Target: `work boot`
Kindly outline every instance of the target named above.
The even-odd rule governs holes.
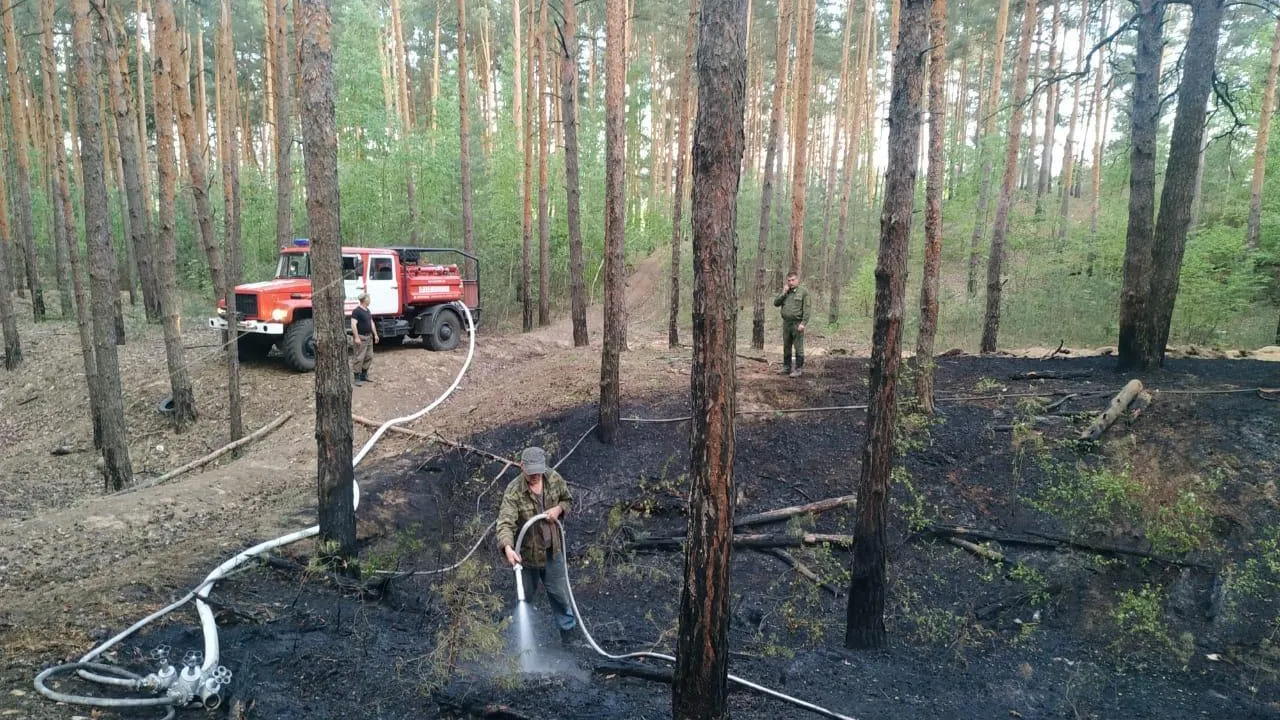
[[[791,378],[799,378],[802,374],[802,370],[798,367],[794,370],[787,374]]]
[[[369,382],[368,371],[362,371],[359,375],[359,379],[363,382]]]
[[[353,384],[358,387],[363,385],[363,381],[361,377],[361,373],[353,373]]]
[[[790,365],[784,365],[779,374],[784,375],[790,376],[792,373],[792,369]]]
[[[789,373],[789,377],[794,378],[799,378],[802,374],[803,367],[805,363],[803,355],[796,358],[796,366],[793,372]]]
[[[560,636],[563,647],[574,647],[579,645],[577,635],[577,628],[567,630],[563,629],[560,630]]]

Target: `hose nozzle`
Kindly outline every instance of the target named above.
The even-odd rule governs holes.
[[[523,587],[522,574],[522,566],[518,564],[514,566],[516,581],[517,598],[519,602],[525,602],[526,598],[525,591]]]

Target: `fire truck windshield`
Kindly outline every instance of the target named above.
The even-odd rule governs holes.
[[[277,275],[278,278],[307,278],[311,277],[309,253],[286,253],[280,256]]]

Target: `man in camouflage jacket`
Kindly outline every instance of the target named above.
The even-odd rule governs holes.
[[[521,476],[510,482],[504,493],[497,520],[497,542],[509,565],[522,565],[522,576],[527,596],[531,597],[539,581],[546,589],[562,639],[566,644],[572,640],[576,622],[569,601],[566,578],[565,556],[560,529],[556,526],[571,508],[572,496],[564,479],[553,469],[548,468],[546,454],[542,448],[530,447],[523,451],[521,457]],[[550,520],[541,520],[529,527],[518,550],[514,547],[517,534],[529,519],[545,512]]]
[[[805,326],[809,318],[811,305],[806,289],[801,287],[797,273],[792,272],[787,275],[785,289],[774,300],[774,306],[781,308],[781,315],[783,322],[783,366],[782,373],[791,377],[799,377],[805,364],[804,351],[804,338]],[[795,365],[793,371],[792,360],[793,346],[795,354]]]

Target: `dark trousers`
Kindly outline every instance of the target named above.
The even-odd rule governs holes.
[[[549,557],[545,567],[531,567],[525,564],[520,574],[524,587],[526,599],[531,601],[539,583],[545,588],[557,625],[562,630],[572,630],[576,624],[569,599],[565,571],[565,556],[562,552]]]
[[[801,324],[799,320],[787,320],[783,319],[783,365],[787,368],[792,368],[792,358],[793,348],[797,368],[802,368],[804,364],[804,333],[800,332],[797,327]]]

